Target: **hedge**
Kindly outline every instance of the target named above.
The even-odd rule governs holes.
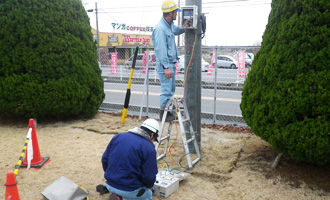
[[[92,117],[96,114],[98,109],[104,98],[103,82],[97,60],[97,52],[87,14],[80,0],[31,0],[27,1],[13,0],[8,0],[0,2],[0,11],[2,16],[0,20],[0,103],[0,117],[6,117],[43,118],[54,117],[58,118],[79,116]]]
[[[255,57],[252,67],[243,89],[241,107],[243,117],[255,134],[271,144],[274,149],[280,152],[289,154],[293,160],[322,165],[330,162],[330,63],[330,10],[330,0],[313,1],[307,0],[277,0],[272,2],[272,6],[260,50]]]

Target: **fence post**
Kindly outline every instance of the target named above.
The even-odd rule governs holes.
[[[139,120],[141,120],[142,113],[144,105],[144,101],[145,93],[146,92],[147,103],[146,106],[146,115],[148,118],[148,105],[149,101],[148,103],[149,97],[148,99],[149,91],[149,49],[147,49],[146,60],[147,58],[146,67],[146,71],[144,83],[144,87],[142,97],[141,105],[140,107]]]
[[[146,68],[147,72],[146,74],[147,78],[146,77],[147,81],[147,92],[146,97],[147,95],[146,110],[146,115],[148,118],[149,114],[149,68],[150,70],[149,65],[149,49],[148,47],[147,54],[147,70]]]
[[[120,79],[122,82],[123,72],[123,67],[125,66],[121,65],[119,66],[121,66],[120,69]]]
[[[218,50],[216,46],[215,51],[215,60],[214,73],[215,71],[214,76],[214,104],[213,119],[213,124],[217,123],[216,122],[216,107],[217,91],[217,67],[218,69],[217,64],[217,58]]]

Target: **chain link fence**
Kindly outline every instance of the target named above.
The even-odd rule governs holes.
[[[228,124],[242,126],[246,126],[240,110],[241,94],[244,83],[252,64],[253,57],[259,49],[259,47],[203,47],[201,54],[202,60],[201,73],[201,117],[202,123],[209,124],[217,124],[224,125]],[[122,112],[126,94],[132,63],[135,47],[117,48],[99,47],[99,64],[102,71],[102,75],[104,82],[104,88],[106,96],[100,108],[100,111],[109,112]],[[160,84],[155,67],[155,56],[152,48],[144,47],[140,47],[132,79],[131,90],[131,96],[128,110],[128,114],[141,117],[146,116],[155,118],[159,118],[159,106]],[[177,64],[176,81],[176,92],[175,97],[182,98],[184,94],[185,72],[187,68],[182,60],[184,53],[184,47],[178,47],[178,52],[180,59]],[[240,70],[236,58],[239,51],[245,51],[246,56],[245,63],[246,67],[244,72]],[[212,58],[213,54],[218,56]]]

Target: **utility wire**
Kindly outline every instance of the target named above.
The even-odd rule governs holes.
[[[202,3],[202,7],[205,8],[210,8],[229,7],[247,6],[264,5],[271,4],[271,0],[268,2],[263,1],[247,0],[227,0],[225,1],[218,1],[206,2]],[[141,8],[145,8],[144,12],[152,12],[159,11],[159,5],[151,5],[149,6],[139,6],[131,7],[133,6],[127,7],[120,7],[106,8],[102,8],[103,11],[98,13],[122,13],[131,12],[141,12]],[[183,6],[184,6],[184,3],[179,3]],[[220,5],[222,4],[228,4],[226,5]],[[112,11],[106,11],[108,10],[114,10]],[[230,4],[234,4],[235,5],[230,5]],[[235,4],[238,3],[240,4]]]
[[[215,6],[210,5],[206,6],[203,6],[203,9],[214,9],[226,7],[234,7],[251,6],[255,6],[271,4],[272,3],[261,3],[257,4],[258,3],[254,4],[234,5]],[[112,9],[118,10],[116,11],[110,11],[98,12],[99,14],[110,13],[128,13],[126,12],[133,13],[139,13],[142,11],[140,10],[121,11],[118,11],[119,10],[115,8]],[[146,10],[143,12],[154,12],[157,10]]]

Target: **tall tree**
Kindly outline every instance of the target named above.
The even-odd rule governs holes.
[[[256,56],[243,89],[241,108],[244,119],[256,134],[269,143],[278,151],[289,154],[295,160],[318,164],[330,163],[330,54],[330,0],[273,0],[271,10],[260,50]]]
[[[80,116],[91,117],[95,115],[104,98],[103,82],[97,60],[96,44],[93,40],[88,16],[80,0],[8,0],[0,2],[0,26],[0,116],[7,117],[36,117],[40,118],[55,117],[67,117]]]

